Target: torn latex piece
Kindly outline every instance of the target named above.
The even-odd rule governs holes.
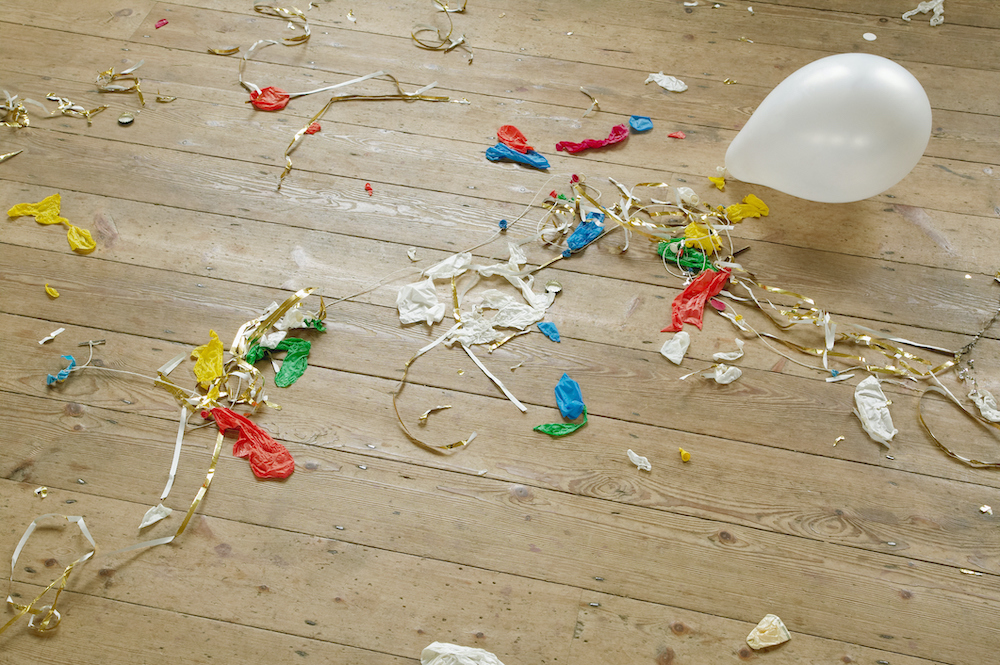
[[[672,324],[660,332],[675,332],[680,331],[685,323],[695,324],[701,330],[704,307],[710,297],[717,295],[725,286],[731,276],[731,272],[728,268],[717,272],[705,271],[698,275],[675,299],[672,304]]]
[[[772,614],[767,614],[749,634],[746,639],[747,644],[753,649],[757,650],[778,645],[788,641],[790,638],[790,634],[780,618]]]
[[[442,320],[446,312],[446,306],[438,300],[433,278],[428,277],[426,280],[402,286],[398,291],[396,305],[399,312],[400,321],[403,325],[419,322],[425,322],[429,326]]]
[[[555,387],[555,393],[558,407],[562,416],[567,419],[572,420],[578,418],[584,410],[585,406],[582,397],[582,392],[578,383],[574,380],[564,373]]]
[[[676,365],[680,365],[690,345],[690,334],[684,331],[679,331],[664,343],[659,352],[671,362]]]
[[[855,391],[855,398],[856,406],[854,412],[860,420],[864,429],[872,439],[888,448],[892,439],[898,431],[894,426],[888,409],[889,401],[884,394],[876,377],[869,376],[858,384]]]
[[[223,376],[223,344],[214,330],[210,330],[210,341],[194,349],[190,356],[196,360],[193,371],[201,388],[207,390],[212,383]]]
[[[1000,423],[1000,409],[997,408],[997,403],[995,398],[989,391],[980,389],[975,389],[970,392],[968,396],[977,406],[983,418],[991,422]]]
[[[605,229],[604,224],[605,214],[598,212],[592,211],[587,213],[587,219],[581,222],[567,239],[567,245],[571,251],[575,252],[585,247],[601,236]]]
[[[721,352],[713,354],[713,359],[719,361],[726,361],[730,362],[742,358],[744,354],[744,341],[738,338],[734,340],[738,348],[736,351],[730,352]]]
[[[550,165],[546,158],[536,151],[530,149],[522,153],[511,147],[502,143],[499,143],[494,146],[487,149],[485,155],[488,160],[493,162],[504,161],[509,161],[526,165],[541,170],[549,169]]]
[[[588,149],[599,148],[625,141],[629,136],[628,128],[624,123],[613,127],[606,139],[585,139],[584,141],[577,143],[569,141],[561,141],[557,143],[555,147],[557,151],[563,151],[573,154]]]
[[[421,654],[420,665],[504,665],[495,654],[481,649],[461,646],[449,643],[434,642],[426,647]]]
[[[689,248],[695,248],[707,253],[711,253],[721,249],[722,245],[718,232],[702,223],[696,221],[688,224],[684,230],[685,246]]]
[[[546,313],[546,308],[533,306],[520,302],[516,298],[491,288],[481,294],[482,302],[471,312],[463,313],[461,326],[448,334],[444,342],[448,346],[458,343],[465,345],[487,344],[501,340],[505,335],[497,329],[508,328],[522,330],[542,320]],[[484,313],[488,310],[495,310],[494,316],[488,318]]]
[[[518,128],[512,125],[504,125],[499,128],[497,132],[497,137],[500,142],[522,154],[533,151],[533,147],[528,145],[526,137]]]
[[[652,467],[648,459],[648,458],[639,455],[630,449],[627,450],[627,455],[630,461],[637,466],[638,469],[644,471],[651,471]]]
[[[472,261],[472,254],[468,252],[462,252],[453,255],[435,264],[423,271],[422,275],[431,279],[449,279],[460,275],[467,271]]]
[[[61,370],[55,375],[47,374],[46,385],[51,386],[58,382],[60,383],[66,380],[76,366],[76,362],[73,356],[66,355],[61,356],[64,360],[68,361],[68,365],[65,369]]]
[[[221,434],[234,429],[239,433],[233,448],[234,456],[248,459],[254,475],[263,479],[286,478],[294,472],[294,460],[286,447],[276,441],[261,428],[244,417],[224,407],[217,407],[210,410]],[[208,417],[207,413],[202,417]]]
[[[287,353],[274,379],[276,386],[284,388],[291,385],[303,375],[307,367],[309,354],[311,349],[311,341],[294,337],[285,337],[272,346],[265,347],[262,339],[262,343],[251,347],[246,354],[246,361],[251,364],[255,364],[271,351],[286,351]]]
[[[769,208],[761,199],[752,194],[748,194],[740,204],[734,204],[725,208],[726,217],[733,223],[739,222],[746,218],[757,218],[769,215]]]
[[[18,204],[9,209],[7,215],[12,218],[27,216],[34,217],[36,222],[43,225],[61,224],[67,227],[67,238],[72,250],[82,254],[86,254],[96,249],[96,245],[89,231],[76,226],[71,223],[67,219],[60,216],[61,200],[60,194],[56,193],[37,203],[28,203]]]
[[[723,364],[714,365],[709,371],[703,372],[702,377],[712,379],[718,384],[725,385],[732,383],[742,376],[742,371],[740,368]]]
[[[927,13],[933,11],[933,15],[930,19],[930,26],[936,26],[941,25],[944,21],[944,11],[943,4],[944,0],[929,0],[924,2],[920,2],[916,8],[903,14],[902,19],[906,21],[910,21],[913,15]]]
[[[173,511],[161,503],[149,509],[145,514],[139,527],[140,530],[156,523],[169,516]]]
[[[687,90],[688,86],[682,81],[672,76],[666,75],[665,76],[662,71],[658,73],[650,73],[645,83],[656,82],[662,89],[672,92],[679,93]]]

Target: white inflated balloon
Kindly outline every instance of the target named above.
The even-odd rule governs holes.
[[[779,84],[762,102],[728,148],[725,165],[731,176],[741,181],[763,185],[808,200],[831,203],[857,201],[877,195],[901,181],[919,161],[929,141],[932,124],[930,103],[924,90],[913,74],[891,60],[870,54],[843,54],[822,58],[799,69]]]

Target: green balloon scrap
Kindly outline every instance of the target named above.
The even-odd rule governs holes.
[[[275,376],[275,384],[279,387],[288,387],[301,377],[306,369],[308,356],[311,348],[311,342],[300,338],[288,337],[279,342],[273,351],[288,351],[282,363],[281,368]],[[246,361],[253,365],[272,351],[255,343],[246,354]]]
[[[682,269],[699,272],[706,269],[718,270],[719,269],[710,263],[705,253],[692,247],[686,247],[682,244],[686,238],[677,238],[667,241],[661,241],[658,246],[657,252],[660,256],[665,258],[667,262],[675,265],[679,264]],[[677,256],[678,248],[682,248],[679,260]]]
[[[583,418],[582,422],[574,423],[552,423],[539,425],[533,428],[534,431],[538,431],[554,437],[559,437],[571,434],[587,424],[587,411],[585,405],[582,414]]]

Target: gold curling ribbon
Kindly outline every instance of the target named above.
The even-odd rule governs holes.
[[[966,415],[984,427],[991,427],[995,429],[1000,429],[1000,425],[991,422],[975,414],[964,407],[945,389],[935,386],[930,386],[923,392],[918,400],[918,419],[924,430],[939,448],[949,456],[973,468],[1000,468],[1000,461],[994,462],[985,462],[960,455],[949,448],[936,437],[930,429],[925,420],[923,410],[924,397],[931,392],[943,395]]]
[[[99,73],[95,82],[99,92],[106,93],[123,93],[136,92],[139,101],[142,106],[145,106],[143,94],[140,88],[140,80],[134,72],[142,65],[144,61],[140,61],[139,63],[117,74],[113,67],[103,72]],[[131,85],[121,85],[121,81],[131,82]]]
[[[422,354],[421,350],[405,363],[403,376],[392,396],[393,407],[399,426],[410,441],[422,448],[431,452],[443,455],[450,455],[457,452],[469,444],[476,436],[475,432],[465,439],[450,444],[438,445],[429,444],[418,438],[410,432],[402,418],[398,409],[397,399],[405,387],[409,369],[413,362]]]
[[[283,39],[284,44],[290,46],[303,44],[307,42],[311,35],[309,23],[307,18],[302,11],[294,7],[288,8],[275,6],[267,2],[259,2],[254,3],[254,11],[260,14],[288,20],[294,25],[294,21],[298,20],[302,22],[301,29],[303,30],[303,34]],[[210,49],[214,54],[218,51]]]
[[[469,65],[473,62],[474,55],[465,38],[464,34],[457,38],[453,38],[454,24],[451,17],[451,13],[464,13],[468,1],[465,0],[460,8],[451,8],[441,0],[433,0],[439,11],[444,12],[448,20],[449,24],[447,33],[442,36],[441,29],[425,24],[416,24],[411,31],[411,38],[419,48],[427,50],[449,52],[454,49],[460,47],[469,53]],[[422,37],[426,33],[433,33],[434,37]]]

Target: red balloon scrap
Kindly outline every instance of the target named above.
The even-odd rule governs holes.
[[[294,472],[294,460],[286,447],[276,441],[262,429],[243,416],[223,407],[217,407],[210,410],[220,432],[224,433],[233,429],[238,430],[239,436],[233,447],[234,456],[248,459],[255,477],[267,479],[276,478],[287,478]],[[202,417],[207,417],[208,413],[203,413]]]
[[[627,125],[623,124],[613,127],[607,139],[587,139],[582,142],[578,143],[567,141],[562,141],[556,144],[556,151],[565,151],[571,153],[576,153],[587,149],[603,147],[621,142],[627,139],[629,133]]]
[[[321,127],[318,122],[314,122],[309,125],[305,131],[305,134],[312,135],[321,131]]]
[[[580,178],[577,174],[573,174],[570,181],[572,185],[573,184],[580,182]]]
[[[685,323],[693,324],[700,330],[703,324],[703,311],[708,299],[718,294],[725,286],[729,280],[732,271],[727,268],[717,272],[706,270],[699,274],[674,300],[672,304],[672,324],[660,332],[679,332]]]
[[[368,194],[370,196],[374,195],[373,194],[373,189],[370,183],[365,183],[365,190]]]
[[[158,29],[168,24],[168,20],[166,19],[160,19],[154,24],[155,29]]]
[[[500,142],[515,150],[520,153],[524,154],[531,150],[535,149],[531,146],[527,145],[526,136],[513,125],[504,125],[499,128],[497,132],[497,137]]]
[[[289,94],[283,90],[270,86],[257,91],[250,92],[251,103],[256,109],[266,111],[275,111],[284,109],[290,100]]]
[[[668,134],[668,137],[678,139],[684,139],[686,138],[686,134],[682,131],[679,131],[681,130]]]

